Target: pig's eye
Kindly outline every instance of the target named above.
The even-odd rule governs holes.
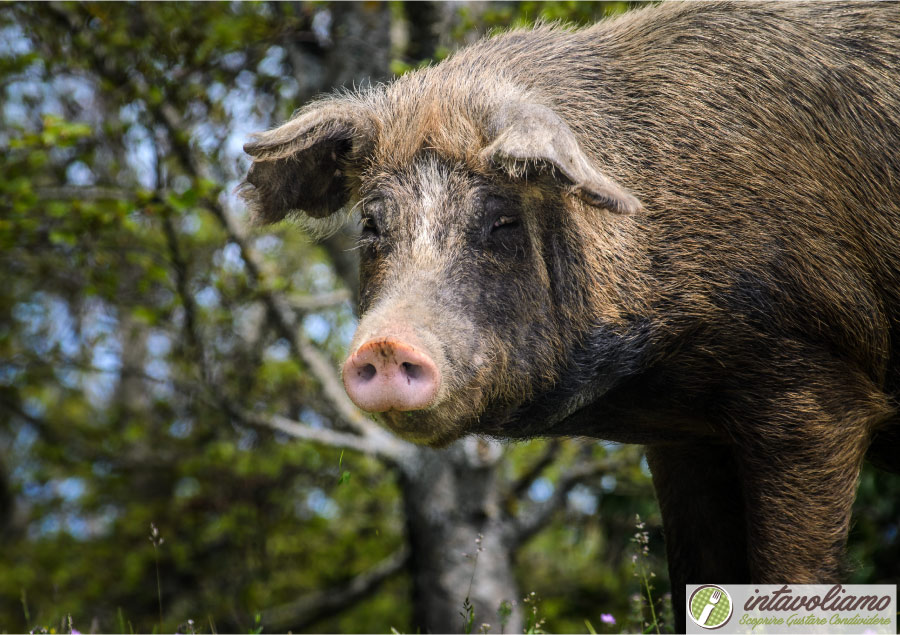
[[[510,216],[504,215],[497,218],[493,223],[491,227],[491,233],[494,233],[500,230],[510,229],[516,227],[520,224],[519,218],[515,216]]]
[[[519,227],[521,223],[519,215],[515,213],[516,209],[512,201],[500,196],[492,195],[487,195],[484,199],[484,218],[490,222],[488,233],[492,235],[497,235],[504,234],[508,231],[513,229]]]
[[[365,216],[361,218],[361,229],[363,233],[372,236],[378,236],[380,232],[374,218]]]
[[[376,219],[383,211],[384,207],[384,201],[381,197],[375,196],[371,196],[366,198],[361,210],[360,218],[361,232],[361,237],[368,238],[374,238],[380,236],[381,230]]]

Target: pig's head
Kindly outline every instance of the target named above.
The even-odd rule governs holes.
[[[602,173],[583,150],[571,128],[552,109],[531,100],[484,94],[457,99],[428,90],[428,83],[413,76],[359,95],[334,97],[310,105],[282,127],[260,134],[244,148],[254,158],[243,191],[256,221],[273,222],[292,214],[317,231],[337,226],[352,210],[359,213],[360,323],[342,370],[344,386],[353,402],[407,440],[439,446],[470,432],[515,436],[516,415],[566,381],[578,349],[602,322],[613,327],[622,320],[623,258],[616,247],[624,216],[641,208],[637,199]]]

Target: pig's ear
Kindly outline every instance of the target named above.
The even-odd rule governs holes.
[[[359,149],[368,135],[368,126],[358,107],[352,103],[335,100],[307,108],[285,124],[272,130],[256,134],[243,148],[254,159],[245,180],[240,187],[241,194],[249,206],[253,222],[260,224],[276,222],[295,212],[317,219],[328,217],[343,207],[350,198],[350,190],[346,170],[355,149]]]
[[[620,214],[634,213],[641,209],[641,204],[636,197],[594,167],[581,148],[573,132],[565,122],[549,108],[537,104],[517,102],[504,105],[494,114],[489,123],[489,133],[494,140],[482,153],[482,158],[491,165],[505,169],[513,178],[523,176],[530,166],[551,167],[555,176],[567,186],[570,192],[589,205]]]

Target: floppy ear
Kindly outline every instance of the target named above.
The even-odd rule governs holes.
[[[350,197],[349,181],[345,171],[355,148],[361,147],[360,138],[368,136],[368,128],[359,108],[351,102],[335,100],[309,106],[288,122],[270,131],[255,134],[250,142],[244,146],[244,151],[254,158],[245,180],[240,187],[240,193],[250,207],[252,221],[262,224],[280,221],[291,212],[299,212],[316,219],[325,218],[343,207]]]
[[[641,204],[636,197],[594,167],[579,145],[575,135],[566,123],[549,108],[533,103],[514,102],[504,105],[492,117],[489,123],[489,134],[495,139],[482,153],[482,158],[490,164],[505,169],[512,177],[522,177],[530,165],[544,165],[552,168],[555,177],[569,187],[569,191],[587,204],[619,214],[633,213],[641,210]]]

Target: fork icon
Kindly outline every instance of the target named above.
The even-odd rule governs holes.
[[[702,611],[697,621],[700,625],[706,624],[709,617],[715,606],[719,601],[721,597],[721,590],[715,589],[709,598],[708,603]]]

